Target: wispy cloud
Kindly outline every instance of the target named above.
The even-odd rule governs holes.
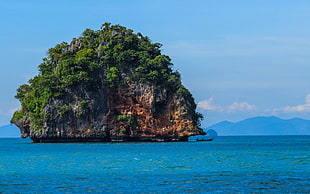
[[[227,108],[229,109],[227,110],[232,111],[252,111],[257,107],[254,105],[252,105],[246,102],[235,102]]]
[[[212,101],[214,101],[212,96],[211,98],[198,102],[198,108],[204,109],[205,110],[209,110],[219,112],[224,112],[228,113],[237,112],[247,112],[255,110],[256,106],[254,105],[252,105],[246,102],[233,102],[231,105],[227,106],[221,106],[217,105]]]
[[[281,108],[277,108],[271,110],[275,113],[275,114],[279,112],[291,113],[304,112],[310,112],[310,95],[309,93],[306,97],[305,102],[304,104],[293,106],[288,106]]]
[[[198,108],[204,109],[205,110],[209,110],[221,112],[223,111],[222,107],[218,106],[216,106],[213,102],[213,97],[209,97],[211,98],[198,102]]]

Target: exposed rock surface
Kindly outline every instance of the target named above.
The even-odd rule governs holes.
[[[59,84],[65,83],[67,77],[61,77],[58,72],[62,64],[60,59],[54,60],[50,51],[49,61],[45,63],[51,69],[49,74],[44,73],[42,64],[40,76],[55,74],[55,80],[60,80],[57,86],[55,84],[47,88],[48,97],[45,103],[40,104],[41,110],[39,119],[35,120],[36,116],[36,107],[31,110],[32,106],[28,105],[25,96],[29,96],[35,88],[34,83],[29,87],[32,89],[19,89],[18,97],[22,103],[22,109],[16,113],[11,121],[21,129],[21,138],[29,137],[35,142],[65,142],[102,141],[187,141],[189,136],[200,135],[204,133],[199,127],[199,119],[201,119],[201,115],[195,111],[196,105],[190,93],[181,85],[175,86],[180,80],[178,79],[171,81],[171,77],[178,75],[169,68],[164,69],[168,74],[170,81],[157,78],[152,80],[146,80],[135,77],[139,67],[127,64],[132,62],[127,58],[125,64],[128,66],[115,65],[117,72],[112,81],[107,81],[109,76],[106,72],[112,65],[107,65],[107,51],[101,49],[109,44],[113,37],[122,35],[127,38],[128,29],[123,34],[107,25],[103,31],[97,31],[97,33],[108,32],[111,34],[110,40],[101,40],[94,43],[92,47],[96,54],[95,63],[99,64],[95,72],[89,75],[97,81],[86,84],[82,81],[75,81],[65,87],[60,88]],[[74,39],[74,40],[62,48],[60,54],[62,57],[68,53],[73,56],[85,47],[83,47],[83,38]],[[36,94],[37,98],[42,98],[43,94]],[[149,69],[155,71],[153,67]]]

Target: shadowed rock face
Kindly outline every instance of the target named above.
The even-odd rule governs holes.
[[[24,111],[28,108],[23,107],[23,98],[21,99],[22,105],[22,109],[18,112],[21,116],[12,119],[12,122],[19,127],[23,138],[29,137],[35,142],[90,142],[113,141],[187,141],[189,136],[205,134],[199,127],[199,113],[195,113],[196,105],[190,93],[185,88],[185,93],[179,92],[179,88],[172,87],[173,81],[167,82],[160,80],[142,81],[136,78],[132,80],[138,68],[132,65],[125,68],[117,65],[117,77],[111,87],[111,81],[107,84],[107,76],[106,72],[108,67],[103,62],[92,76],[96,77],[96,82],[91,85],[81,82],[77,82],[61,90],[61,95],[50,95],[47,102],[42,105],[42,123],[40,128],[34,126],[34,120],[31,112]],[[69,53],[73,55],[83,48],[83,39],[75,39],[66,47],[62,49],[61,55]],[[96,44],[95,50],[97,56],[96,61],[99,65],[101,60],[105,55],[101,48],[108,44],[106,40]],[[57,61],[53,62],[55,73],[61,64]],[[120,34],[110,30],[113,37]]]

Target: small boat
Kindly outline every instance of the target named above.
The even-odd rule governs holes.
[[[215,138],[213,137],[209,139],[202,139],[204,138],[201,139],[197,138],[196,141],[211,141]]]

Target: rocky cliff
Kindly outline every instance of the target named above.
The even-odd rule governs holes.
[[[196,105],[191,94],[181,83],[180,74],[172,70],[172,64],[169,57],[161,54],[160,49],[160,44],[151,42],[148,37],[144,37],[140,33],[136,34],[122,26],[105,23],[100,30],[95,31],[88,29],[84,31],[81,37],[73,39],[69,44],[64,42],[48,50],[48,56],[39,67],[39,74],[17,89],[17,97],[21,103],[21,109],[15,113],[11,121],[20,128],[22,138],[29,137],[35,142],[71,142],[94,141],[187,141],[189,136],[200,135],[204,133],[199,127],[202,116],[195,111]]]

